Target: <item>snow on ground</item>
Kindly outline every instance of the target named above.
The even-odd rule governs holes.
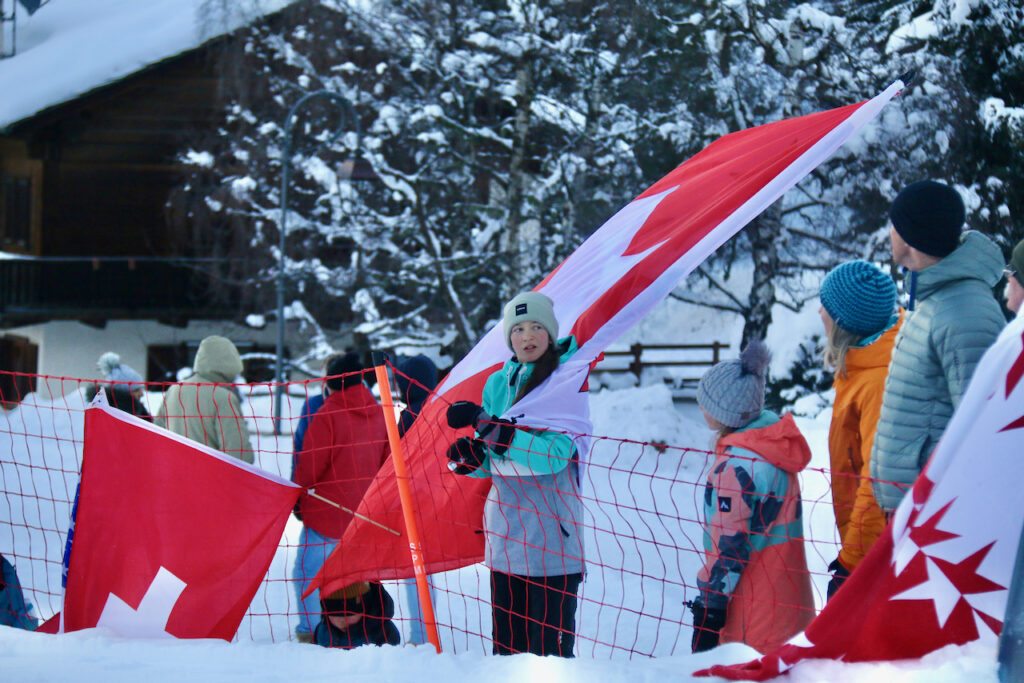
[[[580,658],[569,660],[522,655],[511,657],[492,657],[477,653],[435,655],[431,647],[363,648],[347,652],[288,642],[275,644],[227,643],[222,641],[126,640],[96,629],[55,637],[0,626],[0,670],[9,681],[73,681],[77,683],[139,681],[150,683],[176,683],[181,680],[255,683],[295,679],[310,683],[362,682],[439,680],[447,683],[602,682],[719,681],[723,679],[692,678],[689,672],[715,664],[745,662],[754,652],[742,645],[727,645],[699,655],[619,661]],[[975,645],[946,647],[919,660],[898,663],[850,664],[814,660],[799,665],[785,680],[791,683],[997,683],[993,650]]]

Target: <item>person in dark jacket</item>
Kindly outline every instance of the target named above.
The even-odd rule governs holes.
[[[333,593],[321,601],[323,615],[314,632],[313,643],[325,647],[345,649],[351,649],[365,645],[397,645],[401,642],[399,632],[391,620],[394,614],[394,601],[379,582],[358,582]]]
[[[438,370],[433,361],[421,354],[416,356],[401,359],[396,366],[395,382],[401,396],[401,400],[406,406],[399,416],[398,427],[399,435],[403,436],[412,425],[422,409],[424,403],[438,383]]]
[[[434,362],[422,354],[401,359],[396,365],[395,382],[405,407],[400,414],[398,424],[399,436],[403,436],[413,424],[421,411],[424,403],[438,383],[438,370]],[[427,642],[426,628],[423,620],[417,585],[414,579],[403,580],[409,612],[408,616],[410,631],[406,640],[406,644],[422,644]],[[431,599],[433,600],[433,588],[430,584]]]
[[[152,422],[152,417],[144,404],[145,383],[141,375],[127,364],[122,363],[118,354],[108,351],[99,357],[97,367],[103,377],[102,381],[87,387],[85,395],[86,402],[90,402],[102,387],[107,393],[108,403],[114,407]]]

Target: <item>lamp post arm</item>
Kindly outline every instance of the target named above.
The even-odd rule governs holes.
[[[282,410],[286,378],[284,365],[285,309],[285,276],[286,260],[285,256],[287,228],[289,179],[292,153],[293,130],[299,111],[312,99],[325,99],[331,101],[338,107],[339,115],[338,125],[329,139],[321,144],[329,145],[339,138],[345,131],[345,124],[352,121],[359,136],[358,121],[348,100],[337,93],[325,90],[318,90],[304,95],[291,108],[286,117],[283,131],[280,203],[278,268],[276,289],[277,299],[277,326],[274,422],[276,435],[282,433]]]

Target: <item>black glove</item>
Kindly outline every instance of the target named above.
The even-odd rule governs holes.
[[[466,436],[458,439],[449,446],[446,455],[450,462],[448,464],[449,470],[456,474],[465,475],[470,474],[479,468],[483,463],[487,454],[486,447],[482,441]]]
[[[475,429],[480,439],[498,455],[502,455],[506,452],[510,445],[515,433],[514,423],[508,420],[504,420],[488,414],[481,406],[470,401],[457,401],[449,406],[446,413],[447,421],[449,426],[457,429],[471,426]]]
[[[498,418],[494,416],[486,416],[482,422],[478,422],[476,429],[480,439],[497,455],[503,455],[508,449],[515,434],[514,422]]]
[[[694,602],[689,604],[693,617],[693,633],[691,643],[691,649],[693,653],[703,652],[718,646],[720,637],[720,632],[725,623],[726,613],[725,609],[709,609],[700,603]]]
[[[850,571],[843,566],[838,558],[828,565],[828,570],[834,573],[827,587],[827,601],[831,599],[836,592],[850,575]]]
[[[456,401],[447,408],[446,414],[448,425],[453,428],[458,429],[471,426],[475,429],[478,423],[481,419],[486,419],[488,416],[481,406],[471,401]]]

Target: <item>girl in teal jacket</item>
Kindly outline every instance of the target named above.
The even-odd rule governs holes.
[[[577,351],[574,337],[557,338],[558,328],[550,298],[534,291],[516,296],[504,309],[505,339],[515,355],[487,379],[481,405],[466,401],[455,402],[447,411],[449,425],[455,428],[473,427],[476,435],[459,438],[448,450],[451,471],[466,476],[491,478],[492,484],[484,509],[485,561],[491,575],[493,653],[502,654],[529,652],[540,655],[573,656],[577,594],[585,565],[581,538],[582,504],[579,494],[579,457],[574,441],[568,434],[517,426],[515,413],[501,420],[514,404],[542,383]]]

